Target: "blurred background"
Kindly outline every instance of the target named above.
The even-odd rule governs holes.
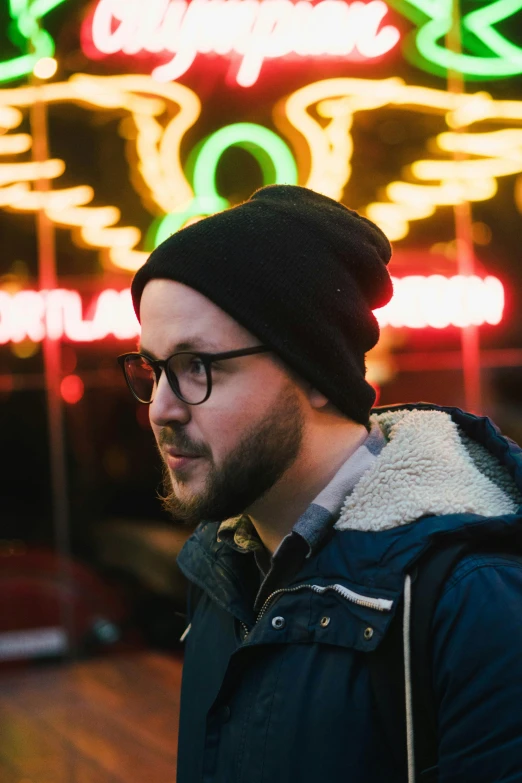
[[[276,182],[305,185],[334,198],[376,221],[393,241],[394,300],[377,314],[383,339],[368,358],[368,370],[381,404],[420,400],[462,407],[493,418],[506,434],[522,442],[522,2],[432,1],[428,6],[418,0],[241,0],[1,0],[0,9],[0,415],[1,446],[0,581],[0,677],[9,684],[61,662],[115,659],[119,655],[157,651],[179,664],[179,638],[184,629],[184,585],[174,560],[188,533],[163,515],[157,496],[162,478],[145,407],[134,404],[116,364],[117,355],[135,348],[139,330],[128,295],[131,276],[161,239],[192,221],[240,202],[258,187]],[[117,766],[104,774],[71,763],[49,773],[49,764],[26,768],[27,748],[23,742],[16,760],[0,743],[0,782],[119,781]],[[121,779],[154,780],[134,763]],[[165,671],[154,657],[154,688],[161,690]],[[131,688],[140,667],[128,671],[118,687]],[[159,768],[162,781],[175,777]]]

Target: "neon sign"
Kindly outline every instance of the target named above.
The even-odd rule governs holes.
[[[48,291],[23,290],[12,295],[0,289],[0,344],[11,342],[17,343],[27,340],[37,343],[43,341],[47,336],[55,340],[65,339],[75,342],[91,342],[104,339],[111,336],[121,340],[136,338],[140,334],[139,324],[134,314],[130,289],[119,291],[108,289],[100,293],[92,306],[89,319],[84,317],[82,300],[78,292],[62,289]]]
[[[307,0],[212,0],[99,0],[93,15],[86,21],[82,36],[86,53],[94,56],[119,54],[134,55],[143,52],[153,55],[169,52],[171,59],[155,68],[152,75],[159,81],[173,81],[185,74],[193,64],[198,54],[212,53],[221,56],[240,56],[236,80],[240,86],[249,87],[257,81],[265,60],[290,56],[331,56],[346,59],[374,59],[392,50],[400,39],[399,31],[392,25],[382,25],[389,9],[382,0],[346,2],[342,0],[323,0],[313,5]]]
[[[92,303],[85,314],[80,294],[73,290],[58,289],[49,291],[25,290],[12,294],[0,289],[0,345],[28,340],[37,343],[48,337],[55,340],[65,339],[73,342],[88,343],[112,337],[121,340],[130,340],[139,337],[140,326],[134,314],[130,289],[119,291],[109,289],[102,291]],[[459,327],[487,324],[497,325],[501,320],[504,306],[504,290],[499,280],[493,277],[480,278],[476,276],[446,278],[438,274],[429,277],[415,276],[393,278],[394,296],[389,304],[374,312],[381,326],[415,328],[445,328],[452,325]]]
[[[394,288],[394,296],[388,305],[374,312],[381,327],[388,326],[418,329],[429,327],[441,329],[453,326],[464,328],[472,325],[479,326],[484,324],[497,325],[502,319],[504,304],[504,288],[497,278],[490,276],[483,279],[477,276],[464,277],[459,275],[449,278],[439,275],[424,276],[410,276],[399,279],[393,278]]]
[[[129,160],[135,160],[130,179],[150,213],[161,216],[152,223],[146,242],[150,248],[189,221],[223,209],[230,205],[217,191],[216,173],[222,153],[233,144],[247,149],[259,163],[264,184],[297,182],[340,201],[351,176],[351,159],[355,151],[352,133],[360,112],[400,108],[415,120],[415,113],[438,115],[445,131],[426,140],[434,155],[412,160],[404,171],[404,178],[387,184],[382,200],[360,205],[359,209],[378,224],[395,242],[407,236],[412,221],[429,218],[441,206],[491,199],[497,191],[498,178],[522,173],[522,101],[493,100],[487,93],[458,94],[406,84],[399,78],[376,80],[341,78],[324,80],[302,87],[274,107],[274,119],[291,145],[270,129],[251,123],[238,123],[218,129],[189,153],[189,164],[182,165],[181,146],[186,134],[197,122],[202,106],[196,93],[179,83],[160,84],[147,76],[134,75],[99,77],[76,75],[68,81],[0,90],[0,207],[16,212],[33,212],[43,209],[55,225],[72,231],[75,242],[100,250],[102,264],[109,269],[137,270],[148,258],[138,227],[122,224],[121,210],[115,204],[91,206],[97,194],[89,183],[77,183],[65,188],[55,184],[67,169],[67,161],[58,159],[36,162],[17,157],[29,152],[33,142],[31,134],[17,132],[24,119],[24,111],[39,99],[49,105],[72,102],[97,112],[120,110],[122,117],[120,132],[125,139]],[[47,192],[35,190],[34,183],[42,176],[55,186]],[[502,129],[483,131],[485,120],[504,123]],[[306,158],[297,166],[296,153],[305,148]],[[466,133],[457,129],[467,125]]]
[[[392,241],[407,237],[411,221],[429,218],[441,206],[491,199],[497,192],[497,178],[522,172],[522,101],[493,100],[487,93],[461,94],[406,84],[400,79],[370,80],[346,78],[338,78],[316,82],[299,89],[275,107],[275,119],[292,139],[295,148],[305,138],[310,152],[308,176],[303,185],[340,201],[351,174],[351,159],[354,152],[352,133],[358,112],[392,107],[409,112],[440,115],[444,126],[457,129],[441,133],[429,140],[428,145],[438,151],[432,159],[413,160],[404,170],[405,179],[391,182],[385,188],[386,200],[370,203],[360,209],[381,227]],[[508,121],[514,126],[495,131],[474,131],[473,125],[487,120]],[[463,133],[458,128],[469,126],[469,132]],[[474,159],[469,161],[464,155],[472,155]],[[454,158],[454,152],[465,154]]]
[[[508,20],[522,9],[522,0],[498,0],[488,3],[480,3],[480,7],[463,15],[459,21],[463,48],[468,51],[458,52],[450,51],[445,45],[445,38],[453,26],[453,0],[388,0],[394,8],[417,25],[418,29],[404,41],[403,50],[406,56],[415,66],[444,76],[449,70],[460,72],[473,79],[495,79],[514,76],[522,72],[522,49],[511,42],[494,27],[499,23]],[[513,19],[511,29],[516,29],[516,23]]]
[[[53,56],[55,51],[55,42],[48,32],[41,28],[40,21],[65,0],[8,0],[8,8],[12,23],[12,31],[11,36],[14,42],[22,48],[28,49],[32,52],[0,62],[0,84],[29,75],[40,59]]]
[[[322,0],[313,6],[308,0],[194,0],[156,0],[146,3],[141,0],[99,0],[94,13],[83,25],[84,51],[93,57],[121,54],[131,56],[143,53],[154,55],[170,53],[171,59],[155,68],[152,76],[161,81],[175,80],[186,73],[199,53],[227,56],[235,55],[241,58],[236,81],[246,88],[255,83],[266,59],[289,56],[333,56],[348,59],[373,59],[391,51],[399,41],[400,34],[393,25],[381,26],[389,9],[382,0],[348,3],[343,0]],[[389,0],[390,5],[419,27],[402,42],[405,55],[416,67],[442,75],[453,69],[475,79],[496,79],[514,76],[522,72],[522,49],[499,32],[495,25],[512,17],[522,8],[522,0],[495,0],[463,15],[461,21],[461,32],[465,52],[451,52],[443,41],[453,25],[453,0]]]
[[[161,81],[174,81],[189,69],[199,53],[240,59],[236,80],[240,85],[250,86],[257,80],[265,60],[288,57],[331,56],[350,60],[375,59],[392,50],[399,41],[400,33],[392,24],[382,26],[389,7],[381,0],[360,1],[322,0],[314,4],[305,0],[149,0],[98,0],[96,7],[83,24],[82,40],[85,53],[94,59],[119,53],[129,57],[142,53],[168,60],[154,68],[154,77]],[[445,46],[445,38],[453,24],[453,0],[387,0],[392,7],[416,25],[417,29],[403,39],[403,51],[409,61],[426,71],[444,75],[451,69],[474,79],[495,79],[511,77],[522,73],[522,49],[500,32],[497,25],[512,19],[522,8],[522,0],[494,0],[462,15],[460,27],[463,52],[452,52]],[[25,53],[0,62],[0,84],[30,75],[41,58],[53,58],[55,50],[54,38],[42,27],[42,20],[66,0],[6,0],[12,22],[7,32],[13,43]],[[517,24],[513,18],[511,29]]]
[[[193,191],[185,176],[180,159],[180,144],[187,130],[193,126],[200,113],[200,101],[194,92],[180,84],[159,84],[149,77],[135,75],[108,77],[76,76],[65,82],[0,90],[0,156],[19,154],[30,151],[33,139],[29,134],[15,133],[2,135],[2,131],[16,131],[24,119],[22,111],[38,100],[50,105],[71,102],[99,111],[120,109],[124,117],[132,126],[128,147],[129,156],[139,161],[131,181],[140,190],[147,205],[152,202],[154,211],[165,214],[185,207],[193,198]],[[57,158],[39,162],[2,162],[0,157],[0,207],[19,212],[32,212],[43,209],[54,224],[71,229],[78,244],[100,249],[104,266],[134,271],[146,261],[148,254],[137,249],[141,239],[141,231],[135,226],[120,226],[121,212],[115,205],[90,206],[96,194],[93,187],[87,184],[41,192],[31,188],[32,183],[41,178],[56,181],[66,170],[66,162]]]

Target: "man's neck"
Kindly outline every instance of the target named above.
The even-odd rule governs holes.
[[[292,529],[299,518],[322,490],[328,485],[342,466],[367,439],[368,433],[365,427],[350,422],[347,426],[337,427],[334,434],[318,433],[308,440],[294,464],[268,493],[246,511],[267,551],[272,555],[282,540]]]

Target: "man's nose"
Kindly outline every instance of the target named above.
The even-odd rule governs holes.
[[[177,421],[185,424],[191,419],[190,406],[179,399],[172,390],[169,384],[164,372],[162,372],[156,390],[153,401],[149,404],[149,417],[151,424],[162,427],[173,421]]]

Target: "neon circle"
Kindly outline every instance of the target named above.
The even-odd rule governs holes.
[[[263,184],[297,184],[297,168],[293,155],[284,141],[273,131],[254,123],[237,123],[222,128],[210,136],[201,147],[194,169],[194,190],[197,195],[218,195],[216,184],[217,168],[222,155],[230,146],[238,146],[251,153],[258,163],[263,173]]]
[[[262,126],[251,123],[238,123],[221,128],[205,140],[199,151],[194,168],[193,181],[195,197],[184,211],[170,214],[153,224],[148,237],[148,246],[155,247],[181,228],[189,218],[214,214],[230,206],[229,202],[218,194],[216,180],[218,166],[224,152],[231,146],[238,146],[249,152],[256,160],[262,171],[264,185],[275,184],[297,184],[298,178],[297,166],[291,151],[285,142],[274,132]]]

